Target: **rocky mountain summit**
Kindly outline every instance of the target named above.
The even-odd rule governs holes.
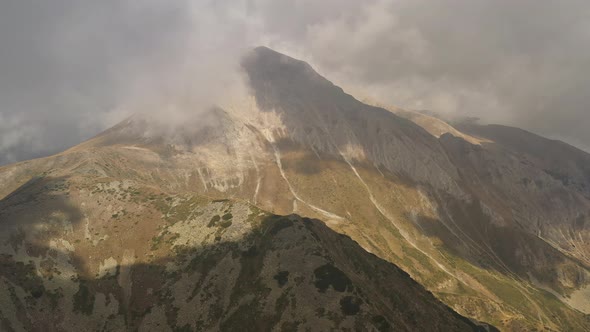
[[[242,62],[252,96],[238,103],[199,113],[199,123],[164,135],[146,119],[133,116],[94,138],[60,154],[0,168],[0,253],[2,258],[0,322],[5,330],[146,330],[234,330],[245,326],[254,330],[455,330],[494,329],[490,324],[504,330],[590,331],[589,272],[590,154],[515,128],[448,123],[421,113],[365,105],[315,72],[310,65],[264,47],[253,50]]]

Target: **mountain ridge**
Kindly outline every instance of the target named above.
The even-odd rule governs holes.
[[[508,147],[501,149],[489,142],[474,144],[448,134],[432,135],[427,129],[385,109],[363,104],[316,73],[308,64],[263,48],[254,51],[243,60],[253,95],[240,104],[209,111],[210,121],[190,131],[178,131],[170,138],[162,139],[136,118],[129,119],[100,135],[56,156],[0,168],[0,199],[34,177],[79,178],[84,188],[77,191],[104,196],[106,206],[94,206],[92,195],[74,204],[91,204],[94,217],[87,217],[98,224],[117,218],[127,203],[120,198],[133,199],[133,185],[160,192],[170,197],[178,195],[204,195],[212,200],[228,199],[250,203],[272,214],[285,215],[296,214],[323,220],[332,231],[349,236],[365,250],[403,269],[439,299],[462,315],[508,330],[586,330],[590,322],[570,305],[583,309],[584,305],[568,303],[568,296],[573,297],[588,284],[585,239],[588,235],[584,216],[576,234],[567,233],[575,215],[590,205],[579,189],[547,175],[544,164]],[[549,212],[539,206],[548,205],[559,208]],[[89,230],[92,245],[100,246]],[[583,173],[573,165],[567,171]],[[105,262],[93,261],[93,270]],[[584,177],[576,177],[578,183],[586,183]],[[558,199],[550,198],[554,193],[562,193]]]
[[[75,330],[79,328],[145,330],[179,328],[232,330],[249,322],[248,330],[266,330],[278,326],[284,329],[331,327],[362,327],[385,331],[392,328],[410,330],[430,325],[430,329],[475,330],[482,329],[446,307],[395,266],[363,251],[355,242],[334,232],[320,222],[293,215],[284,217],[268,214],[244,203],[212,199],[191,195],[168,195],[124,181],[105,182],[97,187],[81,178],[56,178],[47,177],[31,181],[0,201],[0,218],[4,225],[15,216],[21,238],[9,238],[14,254],[3,253],[1,279],[5,290],[15,295],[3,293],[0,319],[4,330]],[[103,214],[103,209],[92,209],[91,200],[98,204],[114,200],[126,205],[107,218],[88,216],[97,222],[82,227],[88,213]],[[302,306],[294,304],[304,294],[315,299]],[[390,300],[374,295],[393,286]],[[100,243],[116,241],[119,236],[126,239],[117,248]],[[40,213],[50,213],[50,221],[34,218]],[[177,291],[188,286],[196,289],[185,295]],[[386,283],[370,291],[369,284]],[[29,210],[28,218],[22,218],[21,209]],[[387,273],[381,277],[365,275],[369,270],[373,274]],[[86,183],[92,185],[92,192],[83,190]],[[32,231],[45,224],[47,231]],[[154,214],[157,210],[163,213],[161,221]],[[290,256],[289,260],[279,259],[281,255]],[[436,310],[437,314],[429,314],[429,308]],[[120,226],[125,233],[116,235]],[[406,305],[391,304],[402,300]],[[359,260],[350,260],[358,254]],[[136,222],[145,217],[141,225]]]

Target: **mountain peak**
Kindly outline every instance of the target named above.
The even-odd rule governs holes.
[[[265,46],[258,46],[251,51],[245,58],[246,63],[251,63],[251,61],[268,66],[278,65],[278,64],[282,65],[301,66],[311,67],[305,62],[294,58]]]
[[[401,269],[461,314],[511,330],[590,330],[588,319],[570,306],[590,312],[586,302],[589,276],[590,210],[588,157],[523,132],[507,135],[502,128],[475,129],[472,140],[461,129],[419,113],[398,114],[360,102],[315,72],[310,65],[265,47],[258,47],[245,56],[242,63],[253,94],[242,104],[205,111],[168,131],[139,119],[131,118],[97,137],[59,155],[0,168],[0,264],[0,292],[13,327],[34,320],[45,325],[56,324],[56,329],[159,330],[163,328],[229,330],[245,326],[253,319],[268,325],[251,325],[259,330],[295,328],[387,330],[390,325],[403,330],[470,330],[475,327],[416,285]],[[159,110],[165,118],[172,114]]]
[[[262,46],[256,48],[242,59],[242,66],[248,76],[249,85],[253,89],[258,101],[262,104],[263,108],[271,107],[275,105],[268,105],[269,97],[274,96],[280,98],[297,95],[308,94],[318,89],[324,89],[327,87],[334,89],[334,85],[316,72],[309,64],[273,50],[267,47]],[[339,92],[343,92],[338,87]]]

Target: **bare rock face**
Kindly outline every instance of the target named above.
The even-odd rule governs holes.
[[[4,264],[0,294],[0,323],[13,329],[96,330],[233,330],[246,327],[256,330],[318,330],[341,329],[372,330],[466,330],[478,328],[463,316],[508,330],[590,330],[590,323],[581,311],[590,312],[584,297],[588,283],[588,217],[590,213],[588,155],[568,146],[513,129],[454,125],[435,118],[398,110],[394,112],[361,103],[315,72],[309,65],[266,48],[257,48],[242,61],[253,95],[239,103],[198,113],[194,123],[172,130],[143,117],[134,117],[59,155],[0,168],[0,246]]]
[[[468,179],[467,184],[473,187],[471,191],[481,199],[497,206],[496,210],[503,215],[501,219],[510,221],[513,225],[534,236],[531,241],[545,244],[580,262],[583,267],[590,266],[588,241],[590,233],[586,220],[590,207],[588,187],[588,176],[590,168],[590,155],[558,141],[552,141],[519,129],[499,126],[469,126],[466,130],[490,141],[477,147],[447,135],[441,139],[464,177]],[[523,262],[533,267],[544,264],[543,260],[550,260],[550,255],[539,252],[520,255]],[[567,277],[559,277],[566,287],[586,282],[585,268]],[[482,187],[487,190],[477,190]]]
[[[261,111],[278,113],[286,131],[277,134],[278,138],[290,139],[317,151],[341,157],[349,161],[365,161],[401,175],[459,195],[460,191],[455,185],[457,174],[438,141],[420,127],[383,109],[369,106],[361,103],[318,74],[307,64],[266,48],[256,48],[244,61],[244,65]]]
[[[377,190],[356,168],[372,168],[393,182],[405,182],[405,187],[415,188],[424,198],[419,204],[400,201],[410,206],[394,207],[421,232],[442,242],[446,249],[480,267],[491,269],[526,282],[541,283],[565,297],[587,284],[588,262],[587,232],[583,227],[589,204],[587,192],[589,159],[585,153],[569,148],[550,147],[554,152],[550,158],[543,151],[544,142],[509,132],[485,135],[464,133],[438,119],[401,112],[409,121],[383,109],[362,104],[316,73],[309,65],[264,48],[258,48],[243,62],[262,112],[278,113],[285,129],[278,134],[281,139],[295,142],[296,149],[307,149],[344,161],[364,188],[371,203],[386,219],[398,219],[386,199],[388,193],[376,194]],[[405,241],[413,242],[412,236],[400,220],[395,223]],[[420,213],[426,201],[430,211]],[[308,201],[315,202],[319,199],[314,197]],[[499,136],[505,140],[497,143]]]

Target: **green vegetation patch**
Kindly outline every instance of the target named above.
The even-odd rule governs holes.
[[[290,220],[286,218],[282,218],[278,220],[276,220],[273,224],[271,230],[270,228],[270,233],[271,235],[275,235],[283,229],[293,226],[293,221]]]
[[[230,220],[225,220],[223,221],[218,225],[223,228],[227,228],[231,226],[232,225],[232,221]]]
[[[80,312],[87,315],[91,315],[94,309],[95,295],[88,287],[85,280],[80,280],[79,289],[77,293],[73,295],[74,303],[74,312]]]
[[[277,282],[279,287],[283,287],[288,281],[289,272],[287,271],[279,271],[273,278],[278,281]]]
[[[43,280],[37,274],[35,265],[31,262],[25,264],[22,262],[15,262],[11,255],[2,254],[0,257],[0,275],[10,280],[21,287],[26,291],[29,292],[32,297],[36,299],[40,298],[46,291],[43,284]]]
[[[206,226],[208,227],[212,227],[216,226],[216,225],[221,219],[222,218],[218,215],[216,215],[212,217],[208,225]]]
[[[377,316],[372,317],[371,321],[376,329],[380,332],[388,332],[393,330],[391,325],[386,319],[386,318],[381,315],[377,315]]]
[[[323,293],[331,286],[335,290],[339,292],[351,291],[353,290],[353,286],[351,281],[345,273],[331,264],[326,264],[321,266],[314,270],[315,278],[316,278],[315,285],[318,290]]]
[[[159,249],[161,244],[164,243],[168,243],[166,244],[172,245],[177,238],[181,235],[177,233],[172,233],[166,229],[168,228],[166,226],[160,235],[153,237],[150,249],[154,251]]]
[[[340,300],[340,304],[342,312],[346,315],[350,316],[351,315],[355,315],[360,311],[360,307],[362,304],[362,300],[356,297],[352,296],[345,296]]]

